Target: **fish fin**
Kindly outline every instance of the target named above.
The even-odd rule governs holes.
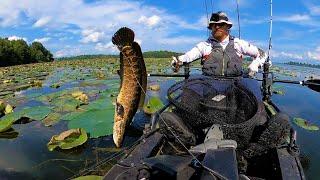
[[[140,47],[138,43],[137,42],[133,42],[132,47],[133,45],[133,48],[136,53],[136,55],[139,59],[139,65],[141,69],[141,77],[140,82],[139,82],[141,86],[141,90],[139,104],[139,109],[142,109],[144,104],[146,92],[147,82],[147,75],[145,63],[144,61],[142,52]]]
[[[117,46],[120,50],[125,46],[131,46],[134,40],[134,32],[130,29],[126,27],[122,27],[113,35],[112,39],[112,43]]]

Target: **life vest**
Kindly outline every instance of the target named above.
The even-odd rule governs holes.
[[[219,42],[213,39],[209,39],[211,40],[210,42],[212,47],[212,51],[211,52],[203,63],[203,65],[202,70],[204,75],[211,76],[240,76],[242,73],[242,61],[241,57],[238,56],[234,47],[234,37],[230,36],[229,38],[229,42],[225,49],[223,51],[223,47],[219,44]]]

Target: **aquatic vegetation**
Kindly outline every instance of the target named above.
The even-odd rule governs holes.
[[[155,96],[151,97],[150,98],[146,104],[144,105],[143,109],[146,114],[152,114],[154,113],[163,107],[164,105],[160,98],[158,97],[153,97]]]
[[[0,133],[3,132],[4,132],[11,128],[12,124],[16,121],[13,119],[6,119],[4,120],[0,120]]]
[[[78,129],[72,129],[65,131],[58,135],[54,135],[51,139],[47,146],[49,150],[49,151],[53,151],[54,149],[58,147],[62,149],[70,149],[81,145],[85,143],[87,140],[88,139],[87,134],[85,130],[81,128],[76,128]]]
[[[51,113],[46,117],[42,120],[42,121],[45,126],[51,126],[57,123],[60,119],[62,115],[59,113],[53,112],[55,113]]]
[[[41,120],[43,119],[52,111],[51,108],[50,108],[46,106],[38,106],[34,107],[27,107],[19,111],[16,111],[12,113],[6,115],[1,118],[0,121],[5,120],[13,120],[14,122],[18,120],[23,117],[26,118],[28,118],[32,120]]]
[[[82,128],[86,130],[90,135],[90,138],[97,138],[101,136],[111,135],[113,130],[113,121],[114,109],[112,106],[112,109],[92,109],[78,114],[68,119],[70,120],[68,124],[69,129],[76,128]]]
[[[319,127],[310,123],[306,120],[301,118],[297,118],[297,117],[293,119],[294,123],[300,127],[306,129],[306,130],[315,131],[319,130]]]
[[[285,94],[284,91],[280,90],[274,90],[272,91],[274,94],[283,95]]]
[[[150,85],[148,88],[148,90],[155,91],[159,91],[160,89],[160,85],[158,84],[153,84],[155,85]]]

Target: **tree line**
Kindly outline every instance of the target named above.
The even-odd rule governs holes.
[[[312,64],[297,62],[293,62],[291,61],[284,64],[293,65],[300,66],[309,67],[316,68],[320,68],[320,65]]]
[[[173,56],[178,56],[183,54],[181,53],[180,53],[169,51],[146,51],[148,52],[143,52],[143,57],[146,58],[170,58]],[[79,60],[92,59],[109,58],[117,58],[119,57],[118,53],[117,55],[108,55],[99,54],[95,55],[81,55],[77,56],[67,57],[58,58],[58,60]]]
[[[17,65],[21,64],[25,64],[41,62],[49,62],[54,60],[53,57],[52,53],[45,48],[40,42],[34,42],[28,46],[27,42],[21,39],[17,40],[8,40],[8,38],[0,38],[0,67],[7,66]]]

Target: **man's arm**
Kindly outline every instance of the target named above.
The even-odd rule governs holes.
[[[182,63],[189,63],[203,56],[205,49],[207,49],[208,45],[208,43],[204,42],[200,42],[193,48],[189,51],[182,55],[177,57],[172,57],[173,59],[171,63],[171,65],[173,68],[173,69],[175,72],[178,71],[180,66],[184,64]]]
[[[204,52],[204,50],[208,45],[207,46],[206,42],[201,42],[199,43],[193,48],[189,51],[185,53],[185,54],[178,57],[178,59],[182,62],[186,62],[188,63],[193,61],[203,56]]]
[[[267,59],[265,52],[261,49],[243,40],[235,39],[235,48],[239,54],[241,54],[249,56],[253,58],[254,58],[250,65],[249,66],[249,71],[254,72],[254,73],[258,72],[258,68],[263,66],[264,63]]]

